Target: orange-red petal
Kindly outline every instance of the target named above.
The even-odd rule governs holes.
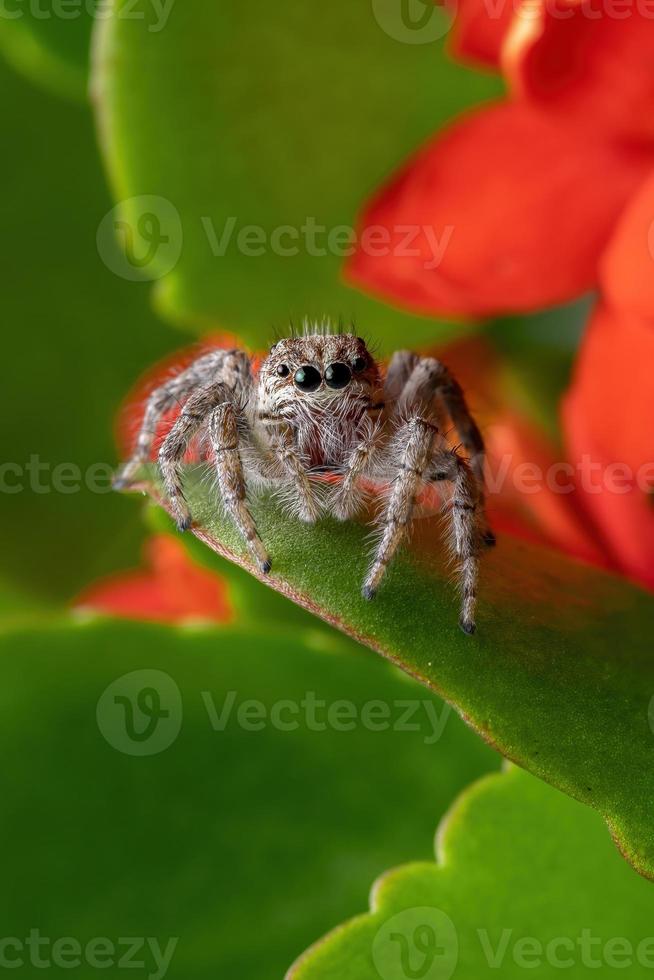
[[[104,579],[87,588],[74,603],[76,608],[95,611],[119,617],[174,623],[193,621],[227,622],[233,617],[225,583],[220,577],[194,564],[181,543],[165,535],[158,535],[149,540],[146,547],[147,568],[118,574]]]
[[[608,307],[600,307],[594,315],[583,342],[573,383],[564,401],[563,416],[569,459],[585,468],[587,477],[583,503],[616,566],[624,573],[654,589],[654,441],[652,437],[654,414],[654,386],[651,381],[654,362],[654,330],[648,322],[636,317],[618,314]]]
[[[506,37],[503,54],[503,66],[511,88],[516,94],[585,128],[598,133],[620,134],[635,139],[654,141],[654,16],[647,3],[635,0],[551,0],[523,0]]]
[[[553,547],[567,554],[603,567],[610,567],[610,556],[604,552],[595,539],[581,507],[581,496],[575,473],[569,463],[537,428],[512,412],[506,412],[487,432],[488,454],[488,507],[492,524],[498,530]]]
[[[445,5],[456,13],[450,37],[450,51],[454,57],[472,64],[489,68],[499,68],[503,43],[514,14],[514,0],[457,0],[448,0]]]
[[[622,312],[650,319],[654,330],[654,165],[652,173],[631,200],[620,218],[601,264],[601,277],[603,292],[607,302]]]
[[[346,269],[346,276],[354,284],[399,305],[424,313],[480,316],[535,309],[574,298],[597,284],[597,261],[628,198],[647,173],[652,161],[649,153],[635,147],[595,142],[522,104],[501,103],[468,114],[428,144],[382,189],[364,211],[356,252]]]

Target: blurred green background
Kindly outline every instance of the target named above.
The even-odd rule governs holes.
[[[318,11],[297,0],[283,7],[176,0],[161,31],[151,31],[153,6],[140,1],[129,8],[145,17],[116,19],[96,43],[95,118],[86,92],[91,18],[48,17],[0,17],[3,220],[2,226],[3,382],[3,541],[0,572],[3,801],[0,816],[6,848],[1,920],[3,936],[93,937],[179,937],[168,977],[277,979],[304,948],[346,917],[365,910],[372,879],[394,864],[430,858],[436,822],[462,789],[501,760],[452,714],[434,745],[419,731],[244,731],[235,724],[213,732],[201,692],[272,703],[312,692],[329,703],[345,698],[360,706],[370,699],[429,701],[440,718],[444,705],[374,656],[254,585],[247,595],[251,615],[275,624],[171,627],[90,620],[65,611],[81,589],[108,574],[138,565],[146,530],[140,502],[107,492],[106,469],[116,461],[113,423],[126,391],[153,362],[207,331],[232,330],[259,347],[289,313],[352,315],[386,352],[394,346],[442,341],[462,328],[401,313],[347,289],[339,280],[340,259],[257,260],[231,254],[221,266],[202,241],[200,215],[273,225],[315,215],[327,224],[351,223],[367,194],[425,138],[461,109],[500,92],[499,81],[453,65],[438,42],[414,47],[388,35],[368,5],[335,4]],[[153,285],[116,276],[97,251],[97,230],[117,199],[150,194],[170,196],[183,219],[185,242],[175,273],[156,288],[157,313],[153,312]],[[515,374],[514,396],[541,420],[548,418],[566,380],[585,305],[541,317],[492,325],[487,329]],[[164,671],[181,693],[184,723],[174,745],[153,757],[133,757],[104,738],[95,716],[100,695],[115,679],[137,670]],[[103,492],[52,487],[56,467],[71,466],[84,477],[96,463],[105,467]],[[84,964],[65,970],[68,976],[90,976]],[[552,370],[533,373],[546,356]],[[125,972],[109,965],[104,977]]]

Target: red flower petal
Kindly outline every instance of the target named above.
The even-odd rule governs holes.
[[[450,0],[446,3],[456,14],[451,35],[450,50],[454,57],[473,64],[498,69],[504,40],[514,15],[514,3],[510,0],[463,0]]]
[[[225,584],[220,577],[195,565],[189,558],[182,544],[165,535],[158,535],[149,540],[145,549],[149,569],[128,572],[109,577],[89,587],[74,603],[75,607],[127,618],[173,623],[201,620],[224,623],[230,621],[232,614]]]
[[[632,200],[621,217],[614,235],[602,260],[601,275],[603,290],[607,301],[622,312],[651,319],[654,330],[654,173],[646,181]]]
[[[523,105],[498,104],[465,117],[429,144],[376,196],[363,215],[358,247],[345,272],[353,283],[398,304],[423,313],[483,315],[540,308],[578,296],[596,284],[598,258],[625,203],[651,166],[651,155],[638,148],[592,142]]]
[[[572,115],[576,124],[598,132],[618,133],[638,139],[654,140],[654,19],[646,4],[633,0],[575,0],[525,0],[516,15],[506,39],[503,60],[505,72],[514,91],[550,110],[558,110],[568,121]]]
[[[512,413],[505,413],[488,431],[489,498],[488,504],[491,523],[497,530],[553,547],[565,553],[602,567],[610,567],[610,556],[603,552],[595,539],[581,507],[581,496],[574,473],[569,463],[561,458],[547,438],[531,424]]]
[[[583,502],[613,557],[614,564],[626,574],[654,589],[654,442],[652,438],[652,421],[654,417],[654,386],[651,381],[654,361],[654,328],[636,317],[620,316],[604,306],[596,311],[583,342],[573,383],[564,403],[563,416],[570,460],[582,463],[585,455],[595,469],[587,472],[587,488]]]

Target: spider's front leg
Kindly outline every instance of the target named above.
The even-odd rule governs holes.
[[[373,599],[386,570],[398,547],[406,536],[418,494],[422,486],[423,476],[431,458],[433,444],[438,432],[436,426],[422,417],[416,416],[400,427],[395,435],[391,448],[393,467],[396,471],[396,476],[392,483],[384,515],[381,524],[383,531],[372,562],[362,588],[364,598]]]
[[[273,458],[277,463],[285,477],[291,482],[294,492],[294,505],[301,520],[310,523],[316,522],[320,515],[320,508],[319,503],[315,496],[306,468],[295,444],[292,431],[288,426],[275,426],[276,431],[269,438],[270,451]]]
[[[383,534],[362,590],[365,598],[373,598],[389,563],[406,535],[418,495],[424,482],[449,482],[452,486],[451,521],[455,550],[460,562],[462,599],[460,625],[464,632],[471,635],[475,630],[474,610],[476,602],[479,558],[483,537],[483,503],[478,482],[467,462],[452,449],[434,446],[439,434],[436,426],[421,417],[416,417],[398,430],[394,443],[397,448],[397,477],[393,482],[382,526]]]
[[[462,600],[461,604],[460,625],[465,634],[475,633],[475,615],[479,562],[483,544],[487,544],[487,528],[484,515],[483,496],[479,483],[468,463],[451,448],[440,448],[434,454],[424,478],[431,482],[448,482],[452,487],[450,518],[454,548],[459,561],[459,574]]]
[[[212,412],[209,423],[211,445],[215,455],[215,464],[221,497],[227,511],[246,542],[249,550],[262,572],[267,574],[271,568],[271,562],[266,549],[258,534],[255,522],[248,507],[246,496],[246,487],[239,447],[239,437],[237,416],[235,408],[232,403],[223,403]]]
[[[366,418],[359,435],[359,440],[347,460],[343,469],[343,476],[334,493],[331,500],[331,511],[338,520],[346,520],[354,517],[360,509],[364,499],[364,492],[361,487],[360,482],[362,476],[371,470],[381,441],[382,428],[379,421]]]

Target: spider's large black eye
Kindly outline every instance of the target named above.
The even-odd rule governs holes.
[[[296,386],[303,391],[314,391],[320,386],[322,379],[318,370],[310,365],[304,365],[295,372],[294,379]]]
[[[288,366],[284,364],[277,365],[276,371],[277,375],[281,377],[286,377],[291,372]]]
[[[350,381],[352,376],[351,371],[347,364],[340,362],[334,362],[327,367],[325,373],[325,380],[328,387],[336,389],[344,388]]]
[[[352,364],[352,368],[354,372],[359,373],[363,371],[367,367],[367,362],[365,358],[360,356],[358,356],[353,359]]]

